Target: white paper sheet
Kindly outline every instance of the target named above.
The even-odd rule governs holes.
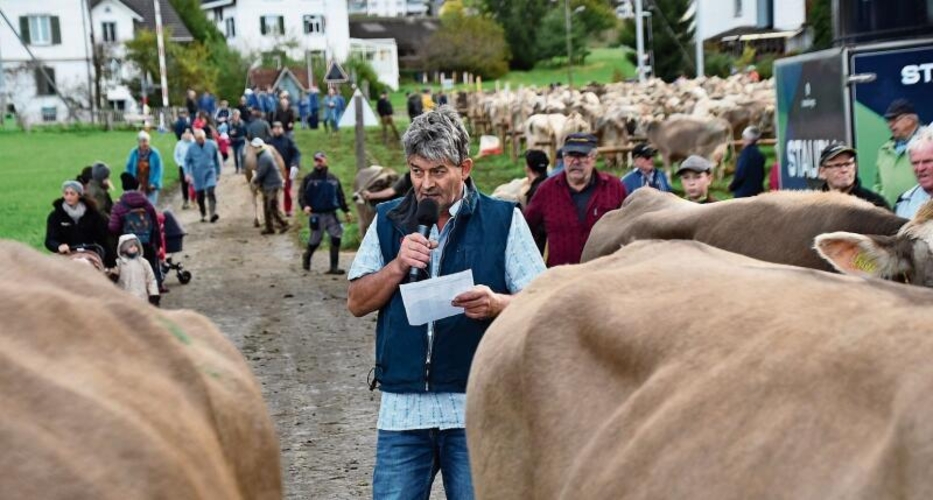
[[[467,270],[459,273],[401,285],[400,288],[409,323],[413,326],[422,325],[434,321],[463,313],[463,308],[451,306],[451,301],[458,295],[470,289],[474,286],[472,270]]]

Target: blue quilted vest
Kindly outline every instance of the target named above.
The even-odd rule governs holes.
[[[375,380],[383,391],[397,393],[430,392],[465,392],[471,363],[478,345],[491,320],[472,320],[461,314],[435,322],[434,347],[429,371],[426,362],[428,348],[427,325],[411,326],[408,321],[400,291],[396,290],[389,301],[379,312],[377,322]],[[446,223],[452,225],[440,262],[440,276],[472,269],[474,284],[484,284],[497,293],[509,293],[505,277],[506,246],[514,208],[513,204],[490,198],[469,188],[458,215]],[[412,191],[404,198],[377,205],[377,231],[384,261],[389,262],[397,256],[402,238],[416,231],[415,213],[417,205]]]

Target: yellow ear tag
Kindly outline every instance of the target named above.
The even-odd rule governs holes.
[[[859,252],[855,257],[853,264],[855,268],[859,270],[870,274],[874,274],[877,268],[875,261],[864,252]]]

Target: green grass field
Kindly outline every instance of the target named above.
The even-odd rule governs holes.
[[[51,202],[59,197],[61,183],[67,179],[73,179],[84,166],[100,159],[111,166],[112,178],[116,185],[130,149],[135,146],[135,132],[5,132],[0,134],[0,175],[5,180],[0,185],[0,238],[22,241],[37,248],[43,246],[46,217],[51,210]],[[315,150],[327,151],[332,171],[339,176],[349,199],[356,170],[354,132],[344,129],[338,134],[328,134],[321,130],[299,130],[296,135],[297,143],[304,156],[303,167],[306,171],[311,167],[310,158]],[[477,159],[473,175],[475,181],[483,192],[490,193],[499,185],[524,175],[521,160],[514,163],[505,154]],[[397,144],[383,145],[379,128],[369,128],[365,134],[367,165],[378,164],[403,172],[406,166],[401,149]],[[177,188],[177,171],[170,157],[175,144],[174,135],[153,133],[153,144],[161,151],[166,162],[165,174],[166,194]],[[345,249],[357,248],[360,237],[356,224],[349,224],[343,243]],[[712,191],[720,200],[730,197],[725,189],[731,179],[727,177],[723,182],[714,184]],[[773,161],[773,149],[763,148],[769,166]],[[617,168],[610,172],[620,177],[626,172]],[[475,155],[479,144],[475,140],[471,150]],[[116,200],[121,190],[117,189],[112,194]],[[675,180],[675,189],[679,191],[680,184]],[[600,160],[596,168],[605,168]],[[306,228],[301,237],[306,238]]]
[[[632,49],[624,48],[590,48],[591,52],[583,65],[574,65],[572,69],[573,81],[575,88],[590,82],[608,83],[619,77],[632,78],[635,74],[635,68],[625,57],[625,53]],[[498,85],[501,90],[507,85],[516,90],[520,86],[533,86],[542,88],[556,82],[566,85],[568,81],[568,73],[566,65],[540,64],[530,71],[513,71],[498,80],[483,80],[482,87],[486,90],[493,90]],[[406,93],[414,91],[418,92],[425,87],[429,87],[436,93],[439,88],[438,84],[430,83],[426,85],[410,82],[403,82],[398,91],[391,94],[390,99],[397,112],[404,114]],[[475,90],[475,86],[469,86],[458,83],[455,88],[459,90]]]
[[[3,180],[0,187],[0,238],[22,241],[35,247],[43,246],[45,235],[45,221],[52,208],[51,203],[62,195],[60,189],[63,181],[75,178],[85,166],[101,160],[111,167],[111,181],[119,188],[119,176],[123,171],[130,150],[136,146],[135,132],[49,132],[35,131],[30,133],[20,132],[0,132],[0,174]],[[152,143],[161,153],[166,163],[165,181],[170,190],[177,181],[177,171],[171,158],[175,142],[174,135],[153,133]],[[118,188],[112,195],[116,199],[121,192]]]

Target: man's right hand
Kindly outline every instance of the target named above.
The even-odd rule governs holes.
[[[417,233],[411,233],[402,240],[400,249],[396,259],[405,274],[413,267],[420,269],[426,268],[430,262],[431,258],[431,250],[438,246],[437,241],[429,240],[421,234]]]

